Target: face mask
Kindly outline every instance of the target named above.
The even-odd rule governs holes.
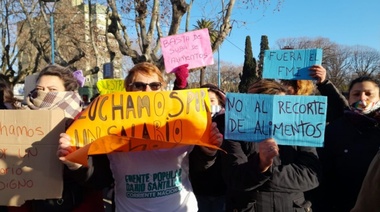
[[[211,105],[211,115],[212,117],[219,112],[220,112],[221,108],[221,106],[217,105]]]
[[[380,101],[374,102],[368,101],[364,101],[360,100],[360,101],[354,103],[350,106],[354,109],[355,112],[364,113],[362,114],[367,114],[372,112],[380,108]]]

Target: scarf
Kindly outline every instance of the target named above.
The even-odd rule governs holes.
[[[359,100],[361,101],[356,102],[351,105],[351,109],[352,111],[364,114],[369,114],[375,111],[379,111],[378,110],[380,107],[380,101],[374,102],[367,101],[363,101]]]
[[[348,118],[357,129],[361,131],[365,131],[365,129],[371,129],[375,128],[380,129],[380,101],[374,102],[367,102],[359,101],[354,103],[344,112],[346,117]]]
[[[31,91],[26,99],[27,104],[29,109],[36,110],[47,110],[60,109],[64,110],[66,118],[74,119],[82,110],[82,101],[80,96],[78,92],[71,91],[59,92],[47,92],[36,90]]]

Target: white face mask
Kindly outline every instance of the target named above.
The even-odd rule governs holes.
[[[221,108],[221,106],[219,105],[211,105],[211,115],[212,117],[219,112],[220,112]]]

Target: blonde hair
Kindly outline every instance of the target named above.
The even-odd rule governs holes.
[[[133,85],[132,87],[131,83],[135,82],[136,76],[138,73],[143,75],[152,76],[156,74],[158,77],[162,85],[161,88],[161,90],[166,87],[166,83],[162,74],[158,67],[151,63],[147,62],[137,63],[130,71],[129,69],[128,76],[125,78],[124,83],[124,87],[126,91],[132,91],[133,89]]]
[[[314,91],[314,85],[312,80],[282,80],[281,83],[286,86],[292,86],[295,92],[294,95],[309,95],[313,93]]]

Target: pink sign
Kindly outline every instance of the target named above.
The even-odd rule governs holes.
[[[167,73],[171,73],[173,69],[181,65],[185,64],[189,64],[188,68],[190,69],[214,64],[214,62],[208,30],[207,28],[199,30],[193,31],[177,35],[168,36],[160,39],[160,42],[166,70]]]

